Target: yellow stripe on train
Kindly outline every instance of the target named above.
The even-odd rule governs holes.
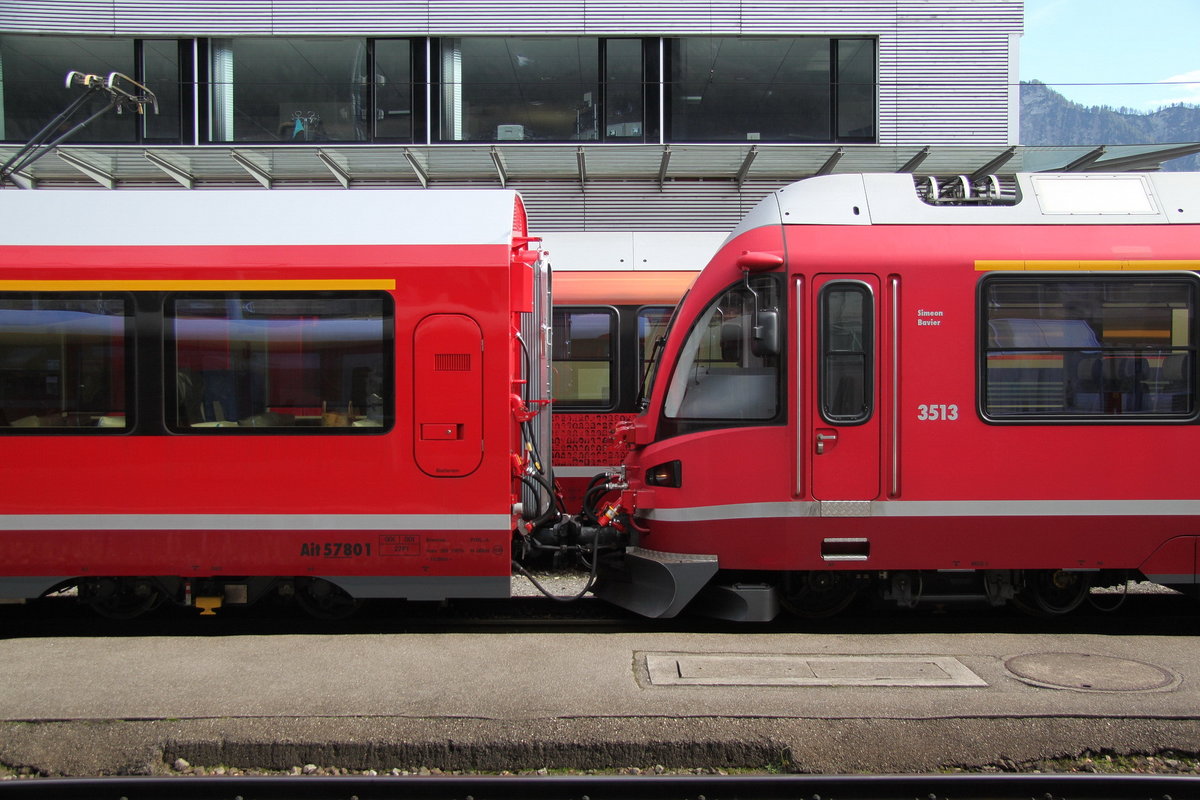
[[[1190,259],[1173,260],[1165,259],[1156,260],[975,260],[975,271],[1200,271],[1200,260]]]

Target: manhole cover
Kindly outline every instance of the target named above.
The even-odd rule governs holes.
[[[1006,669],[1018,679],[1035,685],[1084,691],[1132,692],[1160,690],[1173,685],[1177,680],[1172,673],[1157,666],[1134,660],[1078,653],[1034,653],[1013,657],[1005,662]]]

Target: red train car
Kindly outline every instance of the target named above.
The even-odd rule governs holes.
[[[71,584],[101,612],[134,615],[165,598],[206,607],[254,600],[269,591],[292,595],[318,613],[338,614],[363,597],[508,597],[513,528],[549,514],[549,479],[538,471],[540,410],[548,400],[545,273],[529,238],[521,199],[508,191],[334,192],[36,192],[0,191],[0,482],[0,598],[29,598]]]
[[[1076,608],[1090,588],[1140,576],[1188,591],[1196,589],[1200,501],[1192,454],[1199,447],[1197,361],[1200,248],[1200,175],[1164,174],[1023,174],[1010,179],[936,181],[904,175],[844,175],[809,179],[776,192],[750,213],[699,276],[672,323],[645,412],[628,425],[621,514],[631,528],[631,547],[603,567],[597,594],[647,615],[669,616],[688,606],[735,619],[769,619],[781,605],[809,616],[832,613],[865,591],[905,604],[968,594],[1052,614]]]

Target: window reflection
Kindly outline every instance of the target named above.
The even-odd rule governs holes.
[[[1118,279],[993,280],[984,286],[984,412],[994,419],[1030,419],[1061,416],[1087,418],[1120,417],[1128,415],[1189,416],[1196,411],[1195,387],[1196,353],[1194,338],[1196,285],[1188,279],[1133,280]]]
[[[89,429],[109,431],[126,428],[126,393],[127,327],[132,313],[125,298],[101,295],[75,296],[43,294],[0,300],[0,421],[7,426],[24,429]]]
[[[670,139],[684,141],[805,141],[870,140],[874,135],[874,41],[869,39],[834,40],[818,37],[717,37],[671,39]]]
[[[779,307],[776,281],[767,275],[751,279],[752,291],[741,285],[731,288],[721,295],[698,319],[682,349],[669,386],[664,408],[665,416],[670,419],[703,420],[771,420],[778,412],[779,357],[771,354],[756,355],[753,339],[756,310]]]
[[[388,424],[391,406],[388,349],[385,337],[391,334],[385,296],[275,297],[233,294],[215,297],[180,297],[167,303],[175,365],[173,429],[314,427],[378,429]]]
[[[613,344],[616,330],[616,313],[611,310],[565,310],[555,310],[553,317],[553,382],[554,402],[557,407],[606,406],[611,404],[614,394]]]
[[[0,116],[0,140],[27,142],[78,97],[79,89],[65,89],[65,76],[72,71],[104,75],[114,71],[136,78],[134,40],[123,38],[68,38],[0,35],[0,98],[2,105]],[[108,113],[99,117],[69,139],[73,143],[132,142],[137,140],[137,115]],[[61,132],[104,108],[110,99],[103,93],[96,93]]]
[[[410,141],[413,136],[411,46],[407,40],[382,40],[314,38],[253,37],[213,40],[211,54],[213,141],[262,141],[295,143],[368,141],[374,139]]]
[[[641,140],[644,135],[642,69],[642,45],[640,40],[606,40],[584,37],[478,37],[441,39],[441,140],[448,141],[593,141],[605,137]],[[604,86],[600,80],[602,56],[604,60]]]

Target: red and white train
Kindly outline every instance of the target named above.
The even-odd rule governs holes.
[[[911,606],[923,597],[977,594],[998,604],[1010,600],[1048,614],[1077,607],[1093,584],[1121,583],[1134,574],[1184,590],[1196,588],[1200,496],[1190,463],[1197,444],[1197,323],[1200,259],[1200,175],[1182,174],[1046,174],[946,182],[901,175],[848,175],[809,179],[775,193],[750,213],[696,280],[672,323],[645,412],[624,428],[629,445],[621,507],[633,534],[632,544],[603,576],[596,593],[648,615],[672,615],[693,602],[730,619],[768,619],[781,604],[803,614],[830,614],[866,589]]]
[[[1169,174],[1021,175],[948,181],[902,175],[842,175],[805,180],[772,194],[733,232],[678,305],[679,279],[624,295],[557,272],[552,311],[546,269],[527,230],[519,197],[509,191],[108,192],[0,192],[0,478],[0,598],[32,598],[70,586],[103,613],[132,616],[165,600],[211,609],[279,592],[320,613],[339,614],[363,598],[508,597],[511,562],[546,551],[580,557],[599,570],[595,594],[644,614],[667,617],[688,608],[733,619],[768,620],[783,606],[802,614],[830,614],[867,590],[909,606],[925,598],[970,594],[1054,614],[1075,608],[1090,588],[1140,576],[1182,589],[1196,587],[1200,497],[1189,474],[1189,437],[1196,435],[1200,178]],[[555,474],[624,457],[624,467],[570,492],[586,506],[574,517],[555,496]],[[619,449],[601,446],[613,415],[621,415]],[[672,306],[669,333],[654,346]]]

